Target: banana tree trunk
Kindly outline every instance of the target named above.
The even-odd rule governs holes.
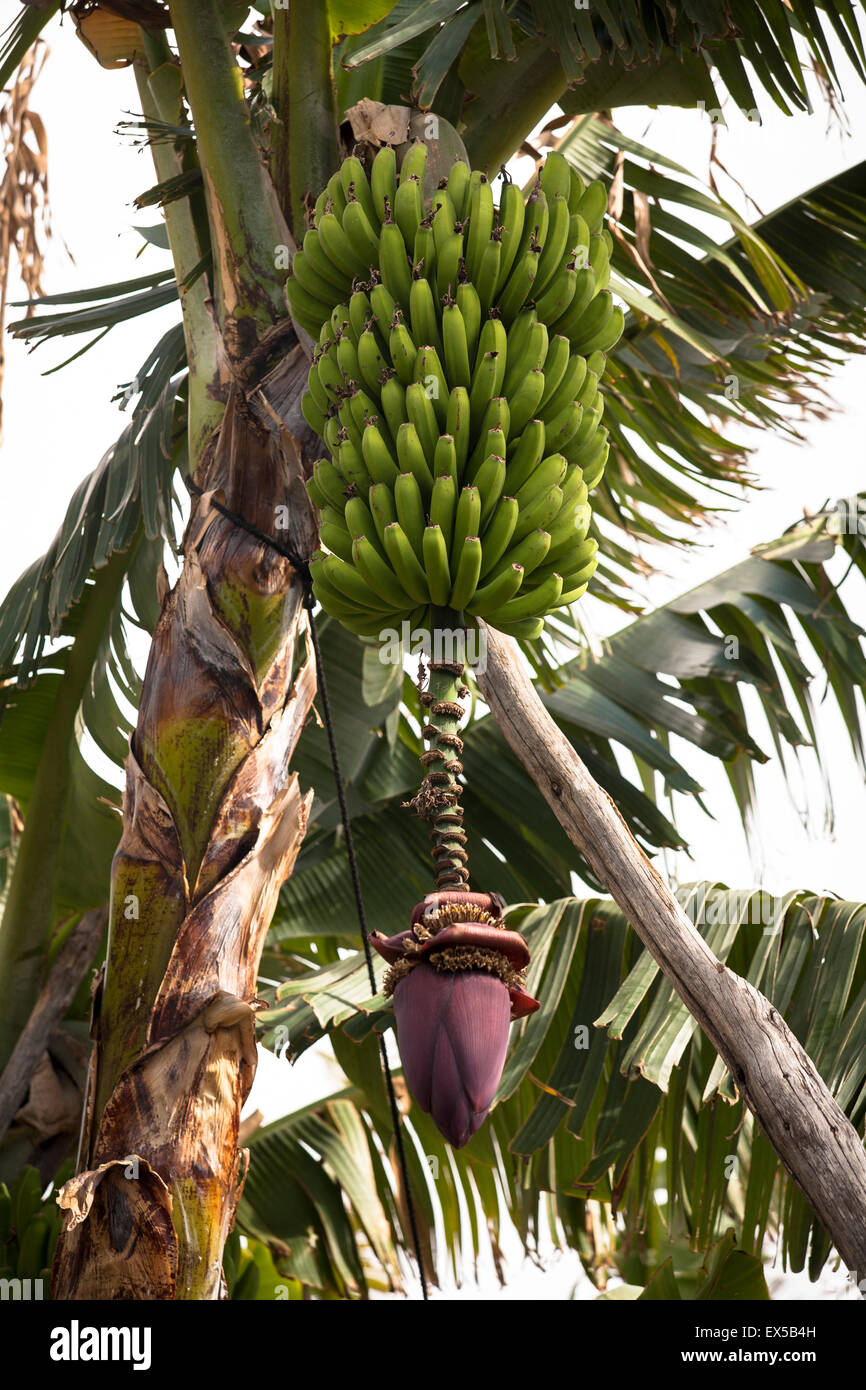
[[[79,1170],[60,1196],[66,1216],[54,1266],[54,1296],[63,1299],[216,1299],[220,1294],[222,1249],[242,1187],[238,1119],[255,1071],[256,976],[263,944],[280,885],[290,872],[304,834],[312,792],[303,795],[288,763],[315,694],[315,672],[305,644],[304,589],[288,560],[222,516],[210,503],[214,493],[264,532],[273,532],[275,504],[298,509],[299,456],[275,446],[238,398],[231,398],[216,450],[197,481],[204,490],[189,519],[182,577],[164,604],[148,663],[139,718],[126,767],[123,835],[113,863],[107,969],[92,1021],[95,1042]]]
[[[277,192],[254,140],[239,73],[219,0],[171,0],[171,16],[203,179],[213,267],[209,313],[201,313],[202,296],[181,295],[190,371],[190,448],[200,489],[185,536],[183,572],[164,604],[150,654],[126,774],[123,833],[113,864],[106,973],[93,1010],[94,1049],[77,1171],[59,1197],[66,1214],[54,1266],[54,1297],[65,1299],[209,1300],[220,1297],[222,1251],[242,1189],[244,1164],[238,1141],[240,1114],[255,1072],[256,979],[265,937],[281,884],[290,874],[304,834],[313,791],[303,794],[288,765],[315,695],[315,666],[306,638],[305,590],[301,577],[279,551],[222,515],[214,500],[305,560],[316,546],[316,519],[304,486],[304,454],[320,448],[298,410],[309,367],[285,308],[282,251],[293,245]],[[181,92],[166,44],[145,35],[148,72],[138,74],[145,107],[170,123]],[[198,231],[182,205],[166,218],[179,283],[183,286]],[[290,145],[326,138],[297,119],[289,133]],[[204,435],[227,391],[226,415],[208,443]]]

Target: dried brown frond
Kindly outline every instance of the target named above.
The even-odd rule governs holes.
[[[42,294],[43,255],[42,244],[50,234],[48,205],[47,142],[43,121],[29,106],[32,90],[48,55],[48,47],[40,38],[23,58],[11,88],[5,93],[0,113],[0,138],[6,168],[0,186],[0,436],[2,432],[2,388],[5,369],[4,331],[8,289],[13,253],[17,258],[19,272],[29,299]]]

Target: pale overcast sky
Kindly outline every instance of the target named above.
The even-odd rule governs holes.
[[[133,197],[156,182],[150,155],[116,132],[117,123],[139,109],[132,72],[101,71],[67,24],[50,27],[51,55],[31,101],[47,125],[54,237],[47,248],[45,286],[51,294],[143,275],[168,264],[168,253],[145,245],[134,227],[157,222],[154,211],[136,212]],[[52,376],[41,375],[81,345],[79,340],[49,343],[30,355],[20,343],[6,340],[5,430],[0,477],[0,594],[46,548],[63,517],[71,493],[121,431],[126,419],[111,400],[119,384],[130,380],[159,336],[177,317],[170,307],[115,329],[85,356]],[[705,784],[715,822],[681,797],[676,808],[680,827],[691,844],[693,859],[669,859],[667,868],[682,880],[708,877],[740,887],[761,881],[772,893],[799,886],[864,898],[862,832],[866,795],[833,703],[820,713],[837,816],[832,835],[824,822],[821,783],[808,756],[793,801],[785,791],[776,762],[755,771],[762,815],[751,845],[746,844],[722,770],[706,757],[674,747]],[[773,538],[802,512],[865,487],[866,358],[853,358],[829,384],[838,411],[830,422],[807,426],[808,446],[799,448],[778,437],[752,438],[763,491],[751,497],[735,517],[706,534],[704,550],[665,558],[666,573],[646,585],[647,600],[662,602],[744,558],[752,545]],[[721,132],[718,155],[766,212],[865,155],[866,93],[856,86],[843,57],[839,70],[849,74],[847,111],[854,137],[829,127],[826,111],[786,119],[762,96],[763,127],[726,108],[730,128]],[[707,167],[711,125],[701,112],[635,109],[613,113],[620,126],[704,177]],[[265,1110],[267,1120],[310,1101],[330,1083],[326,1059],[309,1055],[291,1072],[273,1057],[264,1058],[251,1102]],[[507,1297],[566,1298],[580,1271],[570,1255],[544,1276],[526,1267]],[[859,581],[851,582],[849,603],[854,616],[866,627],[866,604]],[[621,625],[611,610],[594,605],[593,618],[602,634]],[[745,206],[734,184],[722,188],[736,206]],[[9,299],[22,297],[13,274]],[[491,1270],[481,1286],[490,1291]]]

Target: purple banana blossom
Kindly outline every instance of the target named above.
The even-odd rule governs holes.
[[[378,933],[371,934],[371,945],[390,963],[411,962],[409,970],[398,975],[393,991],[398,1040],[407,1084],[415,1101],[431,1116],[442,1134],[456,1148],[462,1147],[477,1132],[490,1110],[503,1070],[508,1044],[510,1021],[535,1011],[540,1005],[520,985],[520,974],[529,962],[529,951],[522,936],[497,924],[501,917],[499,901],[491,895],[455,891],[434,893],[414,909],[411,928],[388,939]],[[449,968],[459,958],[479,962],[479,968]],[[443,950],[449,953],[436,968],[436,958]],[[464,910],[466,916],[487,919],[459,921]]]

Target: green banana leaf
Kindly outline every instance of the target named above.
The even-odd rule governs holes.
[[[527,985],[543,1003],[540,1012],[516,1025],[495,1109],[478,1135],[462,1151],[449,1151],[427,1116],[410,1104],[406,1120],[410,1174],[432,1278],[450,1268],[458,1279],[478,1253],[485,1223],[499,1242],[504,1215],[530,1253],[545,1217],[555,1246],[575,1251],[590,1277],[602,1282],[614,1271],[651,1297],[766,1298],[760,1260],[766,1237],[778,1239],[783,1266],[818,1277],[830,1252],[828,1238],[742,1102],[722,1063],[610,899],[568,899],[512,909],[508,924],[524,933],[533,954]],[[758,890],[731,891],[716,883],[699,883],[678,890],[686,911],[718,957],[765,993],[804,1045],[834,1096],[861,1133],[866,1119],[866,906],[797,890],[777,900]],[[290,1240],[294,1198],[281,1199],[273,1152],[293,1175],[299,1162],[293,1148],[302,1138],[338,1185],[346,1181],[346,1161],[330,1111],[336,1103],[354,1111],[366,1132],[377,1194],[398,1248],[412,1249],[394,1196],[390,1124],[378,1059],[377,1033],[392,1027],[393,1015],[380,997],[370,1000],[363,956],[359,953],[277,988],[273,1009],[261,1018],[264,1042],[292,1055],[327,1035],[349,1082],[348,1090],[260,1130],[253,1143],[245,1220],[250,1231],[276,1249]],[[620,1257],[589,1239],[588,1209],[604,1211],[613,1201],[625,1226]],[[257,1142],[265,1147],[269,1172],[257,1171]],[[361,1211],[361,1196],[350,1190],[351,1210]],[[668,1196],[660,1209],[653,1193],[662,1187]],[[308,1129],[313,1114],[325,1129]],[[674,1265],[664,1268],[673,1244]],[[386,1278],[391,1266],[379,1255]]]

